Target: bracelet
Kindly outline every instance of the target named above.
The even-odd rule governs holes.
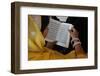
[[[79,38],[72,38],[71,43],[72,44],[76,41],[80,42]]]
[[[75,42],[73,45],[73,49],[75,46],[80,44],[81,46],[81,42],[79,41],[80,42]]]

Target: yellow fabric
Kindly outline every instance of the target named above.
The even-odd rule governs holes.
[[[41,33],[39,28],[37,24],[35,22],[31,16],[28,16],[28,60],[43,60],[58,59],[68,59],[75,58],[75,51],[74,50],[71,52],[65,55],[62,54],[58,52],[51,49],[49,49],[45,47],[44,48],[45,42],[44,38],[42,34],[43,33]]]

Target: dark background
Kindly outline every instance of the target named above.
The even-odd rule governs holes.
[[[88,18],[86,17],[74,17],[68,16],[68,20],[67,18],[66,23],[70,23],[74,25],[74,27],[79,33],[79,38],[82,44],[82,46],[85,52],[87,53],[88,51]],[[42,16],[41,21],[42,26],[41,29],[42,33],[47,26],[49,22],[49,18],[50,16],[44,16]],[[56,44],[54,49],[64,54],[65,54],[71,51],[72,50],[73,50],[71,43],[70,42],[69,48],[66,48],[67,51],[65,51],[61,50],[63,51],[59,50],[59,46],[56,46]],[[51,17],[54,19],[59,21],[59,18],[58,20],[56,16],[51,16]]]

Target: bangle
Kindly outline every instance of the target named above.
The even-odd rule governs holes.
[[[72,38],[71,43],[72,45],[75,41],[80,42],[79,38]]]
[[[81,46],[81,42],[76,42],[73,44],[73,48],[77,45],[79,45],[80,44]]]

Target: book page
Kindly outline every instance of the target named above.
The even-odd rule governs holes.
[[[58,19],[63,22],[67,22],[66,21],[68,18],[68,16],[57,16]]]
[[[57,42],[58,40],[57,45],[58,45],[68,48],[69,47],[70,35],[69,31],[67,30],[69,30],[74,26],[72,24],[66,23],[61,23],[57,36]]]
[[[50,17],[50,21],[48,25],[48,33],[45,39],[47,41],[51,42],[56,41],[57,34],[59,29],[60,23],[60,22],[51,18]]]

